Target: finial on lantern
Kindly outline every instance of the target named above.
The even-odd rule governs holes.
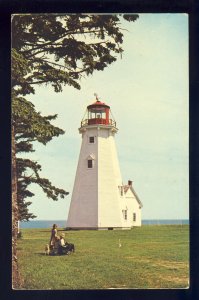
[[[98,96],[97,93],[94,93],[94,97],[95,96],[97,101],[100,101]]]

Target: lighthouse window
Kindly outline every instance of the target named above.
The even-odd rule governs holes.
[[[92,137],[89,137],[89,143],[94,143],[94,136],[90,136]]]
[[[119,192],[122,197],[123,195],[123,186],[118,186]]]
[[[133,213],[133,222],[137,221],[136,220],[136,213]]]
[[[127,220],[127,210],[122,210],[124,219]]]
[[[88,168],[93,168],[93,160],[88,160]]]
[[[120,187],[120,193],[122,197],[123,195],[123,186]]]

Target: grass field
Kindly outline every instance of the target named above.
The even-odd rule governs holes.
[[[46,256],[44,253],[45,244],[49,242],[50,234],[50,229],[22,229],[22,238],[18,240],[18,258],[20,271],[24,280],[23,289],[62,289],[109,289],[113,288],[126,289],[137,288],[141,289],[152,288],[187,288],[189,280],[189,225],[172,225],[168,226],[164,225],[157,226],[150,226],[144,226],[130,230],[98,231],[69,231],[65,232],[66,240],[75,244],[76,252],[73,254],[65,256]],[[122,247],[117,246],[120,238]],[[64,232],[60,228],[59,233]]]

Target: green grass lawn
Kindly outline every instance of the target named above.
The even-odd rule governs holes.
[[[65,231],[65,236],[67,241],[75,244],[76,249],[75,253],[65,256],[46,256],[44,253],[45,244],[49,243],[50,233],[50,229],[22,229],[22,238],[18,240],[18,259],[20,271],[24,280],[23,289],[109,289],[113,288],[126,289],[137,288],[141,289],[152,288],[187,288],[189,280],[189,225],[174,225],[168,226],[164,225],[156,226],[151,225],[129,230],[99,231]],[[119,249],[119,238],[123,246]],[[64,232],[60,228],[59,233]]]

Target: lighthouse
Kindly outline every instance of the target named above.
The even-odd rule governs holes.
[[[134,190],[132,185],[132,181],[129,180],[127,185],[123,185],[115,143],[115,135],[118,131],[115,121],[112,116],[109,105],[99,100],[96,95],[96,101],[88,106],[84,117],[81,122],[79,132],[82,136],[82,141],[77,169],[67,221],[67,228],[72,229],[128,229],[132,227],[141,225],[141,212],[142,204]]]

